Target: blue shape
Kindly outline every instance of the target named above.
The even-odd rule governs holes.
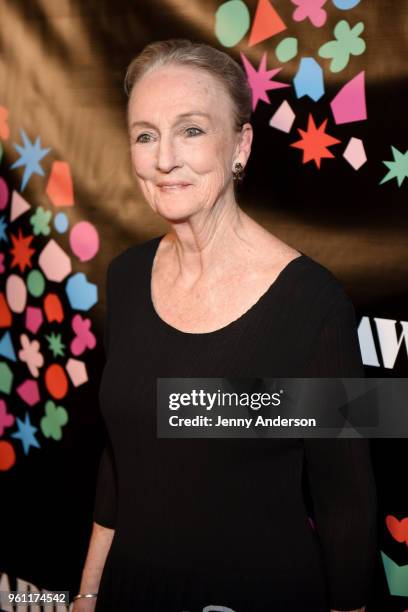
[[[98,302],[98,289],[96,285],[88,281],[84,273],[78,272],[70,277],[67,281],[65,288],[66,293],[72,309],[76,310],[87,311]]]
[[[3,336],[0,342],[0,355],[5,357],[12,361],[16,362],[16,357],[9,330]]]
[[[341,10],[348,10],[353,8],[359,4],[361,0],[333,0],[333,5],[334,3],[335,7]]]
[[[54,221],[54,225],[56,230],[60,233],[64,233],[67,229],[69,225],[68,218],[66,214],[62,212],[60,212],[55,216]]]
[[[316,102],[318,100],[324,95],[324,89],[323,70],[315,59],[310,57],[301,58],[299,68],[293,80],[296,96],[300,98],[306,95]]]
[[[11,437],[15,438],[20,439],[23,445],[24,453],[27,454],[30,446],[41,448],[37,440],[34,435],[38,428],[31,426],[29,415],[27,411],[24,423],[20,418],[16,417],[16,420],[18,424],[19,431],[11,434]]]
[[[51,150],[50,148],[42,149],[40,142],[40,137],[38,136],[35,143],[31,143],[24,130],[20,127],[20,132],[25,146],[14,144],[14,146],[20,154],[20,158],[10,166],[12,169],[25,166],[20,190],[23,191],[33,173],[44,176],[44,171],[39,163],[47,154]]]
[[[5,220],[5,216],[4,214],[1,218],[0,216],[0,242],[4,240],[6,242],[10,241],[5,231],[8,225],[8,224]]]

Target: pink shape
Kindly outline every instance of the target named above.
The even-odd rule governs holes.
[[[20,343],[22,348],[18,352],[18,358],[26,364],[32,376],[36,378],[39,376],[39,370],[44,364],[44,358],[40,351],[40,344],[38,340],[34,340],[30,341],[29,337],[25,334],[20,334]]]
[[[295,114],[287,101],[285,99],[281,104],[270,120],[269,123],[270,126],[284,132],[289,133],[293,125],[295,118]]]
[[[80,386],[88,381],[88,377],[86,368],[85,363],[79,360],[73,359],[75,358],[70,358],[67,362],[66,366],[66,370],[71,380],[72,384],[76,387]]]
[[[88,261],[95,256],[99,249],[99,236],[97,230],[90,222],[84,221],[80,221],[73,226],[70,232],[69,239],[71,248],[75,255],[82,261]]]
[[[298,22],[302,21],[308,18],[315,27],[320,27],[324,25],[327,19],[327,12],[322,8],[327,0],[290,0],[298,7],[293,14],[293,19]]]
[[[63,281],[72,271],[72,265],[70,257],[65,252],[61,246],[53,239],[50,239],[40,253],[38,261],[40,267],[47,279],[57,282]]]
[[[17,392],[22,399],[29,405],[32,406],[39,402],[40,398],[39,389],[37,381],[32,379],[28,379],[17,387]]]
[[[11,414],[7,412],[7,407],[5,401],[2,399],[0,399],[0,437],[3,436],[5,428],[13,425],[15,420],[15,417]]]
[[[76,334],[75,338],[71,341],[71,351],[73,355],[79,355],[83,353],[86,348],[93,349],[96,345],[96,339],[94,335],[90,330],[91,324],[91,319],[87,318],[83,319],[80,314],[76,314],[73,318],[71,324],[72,328]]]
[[[19,276],[15,274],[11,274],[7,277],[6,284],[6,296],[9,308],[12,312],[19,313],[23,312],[25,308],[27,299],[27,290],[26,285],[23,279]]]
[[[352,137],[349,142],[343,154],[343,156],[354,169],[357,170],[361,168],[367,160],[363,142],[362,140],[354,137]]]
[[[288,84],[271,80],[277,74],[281,71],[281,68],[266,70],[266,60],[267,56],[266,51],[262,56],[258,70],[255,70],[245,55],[241,51],[240,55],[247,75],[248,82],[252,91],[252,107],[255,111],[258,101],[261,100],[269,104],[271,103],[266,92],[270,90],[287,87],[291,86]]]
[[[26,310],[25,325],[28,330],[34,334],[38,331],[43,322],[43,314],[41,309],[37,307],[28,306]]]
[[[30,205],[18,192],[14,190],[12,195],[10,215],[10,220],[11,222],[15,220],[20,216],[32,208]]]
[[[4,179],[0,176],[0,210],[4,210],[6,208],[8,200],[9,194],[9,190],[7,184]]]
[[[340,124],[366,120],[367,116],[365,93],[365,72],[362,71],[342,87],[330,103],[332,111],[336,124]]]

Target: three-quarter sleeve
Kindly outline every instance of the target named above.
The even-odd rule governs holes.
[[[95,496],[93,514],[93,520],[102,526],[114,529],[116,520],[117,481],[114,458],[111,444],[107,436],[105,444],[99,463],[97,475]],[[110,297],[111,285],[110,277],[111,273],[111,265],[109,265],[107,270],[106,285],[105,315],[104,324],[103,341],[106,358],[108,357],[109,347],[110,322],[111,310],[111,301]]]
[[[313,505],[317,533],[321,544],[326,568],[330,608],[338,611],[359,609],[367,603],[372,585],[377,553],[377,497],[371,462],[369,440],[352,438],[328,439],[304,439],[305,463]],[[324,321],[305,375],[309,377],[365,377],[358,340],[354,308],[348,297],[344,293]]]
[[[114,529],[116,522],[116,475],[113,455],[110,443],[106,442],[100,459],[98,471],[93,516],[93,520],[102,526]]]

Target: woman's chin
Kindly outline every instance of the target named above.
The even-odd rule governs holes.
[[[190,204],[183,205],[183,202],[177,201],[176,200],[172,203],[170,202],[162,203],[164,202],[156,203],[155,210],[157,214],[161,216],[168,221],[175,222],[182,222],[187,220],[193,215],[198,212],[198,207],[194,206]]]

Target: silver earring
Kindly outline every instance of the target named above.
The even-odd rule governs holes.
[[[240,162],[236,162],[238,163],[235,163],[233,173],[233,180],[238,182],[241,180],[242,180],[244,172],[244,168],[242,164]]]

